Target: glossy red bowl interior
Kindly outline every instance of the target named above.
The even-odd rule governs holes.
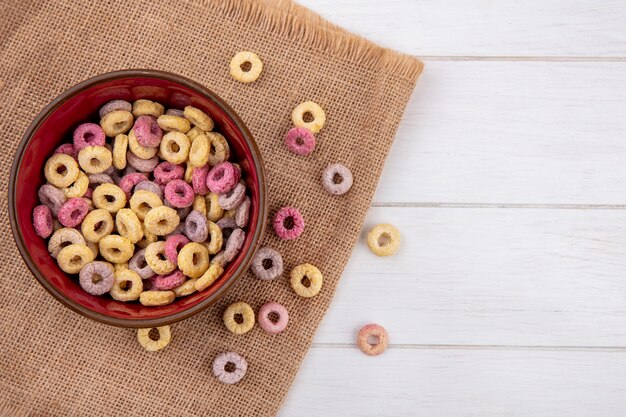
[[[22,256],[35,277],[50,293],[69,308],[87,317],[108,324],[126,327],[152,327],[176,322],[197,313],[215,302],[246,270],[263,234],[267,212],[266,185],[260,153],[248,129],[234,111],[216,95],[197,83],[173,74],[150,70],[129,70],[104,74],[75,85],[53,101],[37,116],[24,135],[15,156],[9,184],[9,207],[11,224],[15,239]],[[97,110],[105,103],[114,99],[132,101],[143,98],[157,101],[169,108],[183,108],[189,104],[203,110],[213,118],[217,130],[226,137],[231,148],[232,160],[240,164],[247,183],[251,204],[250,220],[242,250],[234,261],[228,264],[222,276],[207,290],[177,299],[170,305],[159,307],[145,307],[137,302],[127,303],[116,301],[107,296],[93,296],[82,290],[76,277],[66,275],[48,253],[46,240],[36,235],[32,223],[32,210],[38,204],[37,189],[44,183],[43,168],[46,160],[60,143],[71,141],[72,132],[77,125],[87,120],[97,121]]]

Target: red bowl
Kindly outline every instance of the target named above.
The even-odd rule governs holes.
[[[85,81],[71,88],[52,101],[35,119],[27,129],[18,147],[11,170],[8,193],[10,221],[16,243],[25,262],[41,285],[64,305],[86,317],[114,326],[145,328],[168,324],[190,317],[216,302],[237,280],[247,269],[263,235],[267,214],[267,187],[260,153],[250,132],[238,115],[219,97],[201,85],[178,75],[154,70],[127,70],[103,74]],[[231,148],[232,159],[240,164],[247,183],[251,202],[250,220],[242,250],[233,262],[228,264],[222,276],[208,289],[176,300],[170,305],[158,307],[145,307],[137,302],[127,303],[116,301],[107,296],[93,296],[82,290],[76,278],[66,275],[48,253],[46,241],[35,234],[32,222],[32,210],[38,204],[37,189],[44,183],[43,168],[46,160],[61,143],[70,141],[73,130],[77,125],[87,120],[96,120],[98,109],[105,103],[114,99],[123,99],[131,102],[138,99],[152,99],[172,108],[181,108],[191,104],[213,117],[217,130],[226,137]]]

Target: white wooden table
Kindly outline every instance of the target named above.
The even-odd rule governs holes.
[[[422,57],[426,65],[394,144],[364,230],[381,221],[395,223],[405,238],[399,254],[383,260],[370,254],[363,239],[353,253],[334,300],[282,410],[280,417],[325,416],[482,416],[626,416],[626,0],[506,0],[306,0],[301,2],[346,28],[387,46]],[[360,353],[353,342],[358,328],[371,320],[387,327],[391,344],[386,354],[372,359]]]

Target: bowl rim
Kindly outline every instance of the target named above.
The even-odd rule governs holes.
[[[21,256],[31,272],[37,280],[54,298],[73,311],[85,317],[107,325],[129,328],[149,328],[171,324],[188,318],[202,311],[215,303],[227,290],[233,286],[246,271],[260,245],[265,231],[268,212],[267,183],[265,169],[258,147],[250,131],[235,111],[216,94],[204,86],[186,77],[166,71],[149,69],[126,69],[100,74],[85,80],[67,89],[47,104],[32,121],[21,138],[15,153],[10,173],[8,188],[8,203],[10,224],[13,236]],[[256,166],[259,180],[259,215],[257,219],[256,229],[250,249],[239,266],[228,280],[214,293],[194,306],[163,317],[146,319],[134,319],[113,317],[90,309],[65,296],[50,283],[36,265],[28,250],[17,221],[16,206],[16,182],[24,151],[33,134],[50,115],[62,104],[81,91],[103,82],[124,78],[138,78],[136,77],[156,78],[176,83],[196,91],[214,101],[231,119],[242,133],[249,147]]]

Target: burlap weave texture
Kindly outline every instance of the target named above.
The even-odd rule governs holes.
[[[3,268],[0,290],[0,415],[66,416],[268,416],[276,413],[305,355],[355,243],[406,103],[421,69],[420,61],[377,47],[326,22],[314,14],[286,0],[166,0],[162,1],[4,0],[0,4],[0,166],[3,172],[0,198]],[[231,104],[251,130],[260,147],[269,178],[270,212],[289,204],[300,208],[307,224],[304,235],[295,242],[280,242],[269,228],[263,241],[283,253],[286,273],[274,282],[262,282],[248,274],[215,306],[190,319],[172,326],[173,342],[163,351],[151,355],[138,345],[134,331],[97,324],[64,308],[40,287],[28,271],[12,241],[7,212],[7,177],[18,141],[33,117],[52,99],[73,84],[103,72],[128,68],[154,68],[178,73],[207,86]],[[288,308],[291,322],[284,335],[267,335],[257,326],[243,337],[229,334],[221,323],[221,314],[229,302],[245,300],[256,310],[267,301],[276,300]],[[327,125],[317,136],[316,152],[305,158],[288,153],[281,138],[292,125],[289,114],[298,103],[309,100],[319,103],[327,112]],[[247,357],[250,369],[244,381],[234,386],[220,385],[211,374],[211,362],[219,351],[234,350]],[[288,270],[301,262],[312,262],[322,270],[325,280],[323,290],[315,299],[298,299],[288,284]],[[240,50],[254,50],[264,62],[264,73],[255,84],[243,85],[231,79],[228,73],[229,59]],[[320,184],[320,172],[326,165],[340,161],[352,169],[355,180],[351,192],[338,198],[327,195]]]

